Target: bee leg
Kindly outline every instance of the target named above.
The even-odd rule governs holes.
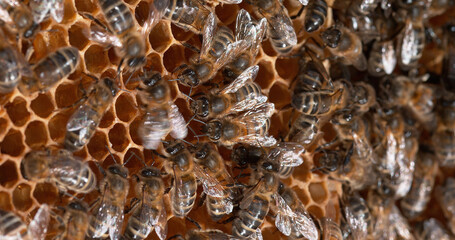
[[[169,237],[168,240],[177,239],[177,238],[180,239],[186,239],[180,234],[176,234],[176,235]]]
[[[199,200],[198,204],[198,208],[202,206],[204,203],[206,199],[206,195],[207,196],[205,192],[203,192]]]
[[[106,173],[104,169],[100,166],[98,162],[94,161],[95,165],[97,166],[99,170],[102,174],[105,178],[106,177]]]
[[[198,223],[194,220],[191,218],[187,216],[185,217],[186,219],[187,220],[194,224],[198,229],[202,229],[202,227],[198,224],[200,223]]]
[[[166,159],[168,159],[168,157],[161,154],[155,150],[152,150],[152,154],[153,153],[161,158]]]
[[[130,206],[124,210],[124,213],[127,214],[136,207],[139,202],[140,202],[138,198],[134,197],[136,198],[131,199],[130,204]]]
[[[166,188],[164,194],[170,193],[168,192],[172,189],[174,182],[174,178],[171,179],[171,184],[169,188],[168,186],[167,190]]]
[[[64,221],[61,216],[60,216],[56,213],[54,211],[50,210],[49,212],[52,217],[59,223],[59,232],[55,238],[56,239],[62,239],[63,232],[65,228],[66,225]],[[64,207],[58,206],[59,210],[61,207],[63,210],[61,211],[64,211]]]
[[[187,42],[181,42],[182,45],[187,48],[199,54],[200,54],[200,50],[196,47],[192,45]]]
[[[97,204],[100,200],[100,198],[99,198],[95,200],[91,203],[90,203],[89,207],[89,211],[91,211]]]
[[[293,20],[299,17],[300,17],[303,12],[303,11],[305,8],[305,6],[302,6],[299,10],[299,11],[296,15],[292,16],[290,16],[290,19]]]
[[[234,215],[225,220],[217,222],[219,224],[226,224],[231,222],[235,220],[233,219],[235,219],[238,217]]]
[[[114,33],[104,24],[98,19],[94,17],[91,13],[85,12],[78,12],[81,16],[93,21],[94,22],[102,28],[107,32],[113,35]]]

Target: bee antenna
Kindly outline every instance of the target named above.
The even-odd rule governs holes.
[[[182,92],[180,93],[192,101],[193,101],[195,100],[188,95]],[[190,93],[191,93],[191,92],[190,91]]]
[[[143,162],[141,163],[145,166],[147,166],[147,165],[143,159],[138,156],[138,155],[133,152],[131,152],[131,155],[128,159],[124,164],[124,165],[129,161],[132,156],[134,156],[141,162]]]
[[[79,201],[81,201],[83,200],[73,195],[68,193],[65,191],[63,191],[63,194],[71,198],[73,198]]]
[[[187,127],[189,125],[191,121],[195,118],[196,114],[194,114],[189,120],[186,125]]]
[[[198,119],[193,119],[193,120],[203,124],[206,125],[208,124]]]
[[[191,130],[190,131],[195,135],[193,136],[197,138],[197,142],[199,145],[199,138],[193,129],[189,126],[187,127]]]
[[[122,58],[118,66],[117,71],[116,79],[119,79],[119,77],[122,71],[121,72],[121,68],[125,59],[126,58]]]
[[[174,81],[180,81],[180,78],[175,78],[177,79],[173,79],[167,80],[171,82]]]
[[[195,135],[195,137],[205,137],[209,135],[206,134],[203,134],[199,135]]]
[[[105,145],[105,146],[109,153],[112,158],[116,164],[118,164],[115,158],[107,145]]]
[[[134,70],[131,74],[127,80],[124,84],[125,88],[126,86],[131,79],[134,74],[137,70]]]
[[[316,167],[318,168],[314,168],[309,171],[312,172],[320,170],[324,168],[325,167]]]
[[[191,143],[183,139],[181,139],[183,142],[188,144],[189,145],[193,146],[194,148],[194,144]]]

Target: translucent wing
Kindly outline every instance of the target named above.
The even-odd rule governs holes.
[[[52,5],[52,0],[31,0],[30,3],[30,10],[31,8],[33,14],[34,20],[36,23],[40,23],[47,17],[49,12],[53,6]]]
[[[287,42],[289,46],[290,45],[295,46],[297,43],[297,37],[291,21],[287,14],[279,14],[281,15],[276,15],[272,21],[269,21],[269,23],[273,29],[276,33],[271,35],[277,35],[281,36],[283,40]]]
[[[98,122],[94,120],[99,119],[98,114],[91,106],[83,104],[73,114],[70,118],[67,124],[66,128],[68,132],[73,132],[79,134],[78,139],[81,143],[82,142],[89,138],[92,132],[88,129],[96,129]]]
[[[253,235],[253,239],[259,240],[263,240],[262,232],[259,226],[256,230],[256,231]]]
[[[311,63],[306,63],[309,64],[313,64],[313,65],[322,76],[324,81],[328,83],[329,86],[332,86],[332,82],[330,76],[322,63],[312,51],[308,50],[305,52],[310,56],[311,60]]]
[[[75,159],[72,155],[70,156],[60,156],[53,161],[49,164],[49,168],[53,178],[57,185],[63,185],[61,187],[80,193],[87,193],[92,191],[96,186],[96,179],[89,179],[90,174],[86,175],[81,175],[81,173],[88,173],[93,171],[90,168],[87,163],[83,162],[79,159]],[[91,186],[87,186],[89,182],[91,182]],[[80,189],[81,186],[86,186],[82,189]]]
[[[53,4],[50,8],[50,12],[52,17],[56,22],[61,23],[63,19],[64,13],[64,4],[63,0],[54,0],[53,3]]]
[[[256,35],[251,44],[250,49],[252,56],[257,56],[259,50],[261,45],[261,43],[265,36],[267,28],[267,22],[266,18],[262,18],[256,26]]]
[[[161,206],[162,206],[158,219],[155,220],[155,229],[156,233],[160,239],[161,240],[165,240],[167,235],[168,230],[167,229],[167,215],[164,203],[165,202],[161,201]]]
[[[291,209],[286,203],[285,200],[278,194],[276,193],[272,195],[274,197],[278,211],[275,221],[275,224],[278,230],[282,233],[287,236],[290,236],[292,228],[293,223],[291,218],[294,214]]]
[[[243,1],[241,0],[217,0],[220,2],[226,4],[239,4]]]
[[[264,181],[260,180],[259,181],[254,187],[250,189],[245,193],[243,194],[243,198],[239,205],[239,206],[241,209],[245,209],[249,207],[247,206],[250,206],[254,198],[258,191],[262,188],[263,182]]]
[[[44,240],[47,232],[48,225],[50,218],[50,210],[48,205],[47,204],[43,204],[39,209],[34,217],[34,218],[30,223],[28,229],[28,233],[33,239],[40,240]]]
[[[228,45],[225,52],[217,59],[213,69],[217,70],[233,60],[235,58],[243,51],[248,48],[248,47],[250,43],[244,40],[240,40]]]
[[[109,235],[111,240],[116,240],[120,239],[120,231],[121,231],[124,218],[124,204],[122,204],[117,206],[111,205],[110,216],[108,219],[109,227]]]
[[[107,46],[111,45],[117,47],[122,47],[122,44],[119,38],[113,34],[112,34],[108,32],[104,29],[97,25],[93,25],[89,28],[91,29],[84,28],[83,33],[85,35],[90,39],[88,40],[94,41],[101,44],[105,46]]]
[[[264,122],[270,118],[273,114],[275,109],[273,103],[265,102],[267,103],[260,103],[256,105],[252,108],[238,115],[236,118],[242,120],[243,118],[243,122],[251,121],[255,121],[259,123]]]
[[[210,175],[207,171],[197,164],[194,164],[194,169],[196,176],[202,183],[204,191],[207,195],[214,197],[223,197],[225,194],[225,189],[217,179]]]
[[[384,67],[384,72],[387,74],[391,74],[395,68],[397,60],[393,41],[388,41],[384,43],[383,44],[381,49],[382,53],[381,55],[382,57],[382,63]]]
[[[216,17],[214,13],[210,13],[206,20],[207,21],[204,26],[202,34],[203,38],[200,56],[206,56],[208,53],[210,49],[215,35],[216,25],[217,22]]]
[[[161,139],[167,135],[171,126],[169,119],[169,114],[166,109],[159,108],[155,109],[150,109],[146,114],[143,121],[140,126],[138,130],[140,136],[143,142],[144,147],[147,149],[157,149],[161,141]]]
[[[16,1],[0,0],[0,20],[8,24],[12,24],[13,22],[6,8],[8,5],[13,6],[17,6],[18,4]],[[9,2],[17,3],[14,5],[13,5]]]
[[[295,167],[300,165],[304,162],[300,155],[305,152],[305,149],[301,144],[293,142],[282,142],[278,144],[277,145],[277,146],[271,150],[269,154],[269,158],[274,160],[278,162],[283,166]]]
[[[398,208],[394,205],[393,204],[389,217],[391,225],[393,226],[396,232],[401,238],[402,239],[411,240],[415,239],[412,233],[411,234],[411,229],[407,221],[401,214]]]
[[[20,5],[20,2],[17,0],[0,0],[0,6],[2,6],[6,4],[7,5],[11,6],[16,7]]]
[[[305,209],[302,203],[297,199],[299,203],[299,207],[296,208],[294,212],[294,223],[295,229],[301,233],[304,237],[310,240],[317,240],[319,235],[318,230],[314,222],[307,211]]]
[[[176,166],[173,166],[174,176],[174,186],[171,190],[171,200],[175,199],[179,199],[185,196],[184,191],[184,187],[182,179],[180,170],[176,169]],[[173,210],[179,212],[182,216],[184,213],[184,212],[182,208],[175,209],[174,207],[175,203],[172,204]]]
[[[142,28],[141,32],[143,36],[147,36],[153,28],[160,20],[164,14],[164,13],[166,9],[169,4],[169,0],[156,0],[152,2],[154,3],[149,5],[151,9],[150,9],[148,17],[144,23],[143,28]]]
[[[219,230],[215,229],[210,229],[212,230],[204,230],[208,237],[208,239],[219,240],[230,240],[237,239]]]
[[[270,147],[276,144],[276,142],[277,142],[275,138],[271,136],[265,136],[257,134],[252,134],[250,135],[242,136],[238,138],[238,142],[253,145],[257,147]]]
[[[185,120],[182,115],[179,111],[178,107],[174,104],[170,102],[169,120],[171,128],[171,130],[170,134],[173,138],[178,139],[184,139],[187,135],[188,131],[187,126]]]
[[[231,83],[225,88],[221,91],[221,94],[233,93],[237,91],[240,88],[245,85],[246,82],[251,79],[253,82],[257,75],[259,69],[259,65],[255,65],[248,68],[244,71]]]
[[[307,6],[309,2],[309,0],[299,0],[299,1],[303,6]]]
[[[237,41],[246,39],[251,36],[250,35],[251,31],[251,27],[254,27],[253,24],[250,14],[245,10],[241,9],[238,13],[236,21],[236,31],[235,40]]]

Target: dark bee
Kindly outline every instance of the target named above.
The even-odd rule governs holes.
[[[304,21],[304,27],[305,31],[310,33],[311,32],[317,31],[320,27],[324,25],[327,15],[327,8],[328,8],[326,0],[311,0],[313,1],[309,1]]]

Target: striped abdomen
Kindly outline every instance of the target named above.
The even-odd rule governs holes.
[[[78,193],[88,193],[95,189],[96,185],[96,178],[94,174],[87,164],[81,163],[79,169],[73,169],[73,172],[66,173],[63,171],[59,173],[56,177],[56,184],[68,189],[74,191]],[[78,174],[72,174],[76,172]]]
[[[207,210],[209,214],[213,221],[217,221],[221,219],[223,217],[231,212],[226,207],[226,199],[230,197],[227,193],[225,196],[219,198],[217,197],[213,197],[209,195],[207,195],[206,206],[207,206]]]
[[[410,21],[404,29],[399,48],[400,48],[400,66],[407,68],[410,67],[415,66],[421,57],[423,52],[423,50],[425,43],[425,30],[422,24],[416,23]]]
[[[194,204],[196,198],[197,184],[196,178],[193,172],[188,173],[188,174],[181,176],[182,185],[180,189],[176,189],[175,184],[171,191],[172,201],[172,210],[175,216],[179,217],[183,217],[187,215],[191,210],[193,208]]]
[[[52,53],[37,63],[33,69],[35,75],[38,79],[38,86],[30,86],[30,91],[37,91],[39,90],[44,91],[48,89],[54,85],[59,81],[64,78],[65,78],[75,71],[79,63],[80,59],[79,52],[77,48],[73,47],[63,47]]]
[[[205,24],[206,19],[211,12],[196,0],[169,0],[169,4],[166,8],[163,18],[167,19],[171,21],[178,26],[191,31],[197,34],[200,34]],[[154,2],[159,2],[158,0]]]
[[[8,238],[9,237],[17,237],[17,239],[21,239],[24,238],[27,234],[27,227],[22,221],[19,217],[10,212],[0,210],[0,238],[4,237]]]
[[[241,210],[238,218],[236,218],[232,226],[232,233],[235,237],[244,238],[251,236],[260,226],[263,223],[264,219],[268,212],[269,208],[269,199],[262,195],[255,195],[250,205],[245,209]]]
[[[453,166],[455,163],[455,150],[453,147],[455,144],[455,135],[453,131],[447,130],[445,131],[438,131],[434,133],[432,139],[436,154],[438,157],[442,166]]]
[[[262,95],[261,90],[261,88],[255,83],[251,81],[245,83],[245,85],[237,90],[237,92],[233,93],[232,92],[233,98],[236,104],[237,103],[245,100],[256,99],[257,97]],[[232,105],[234,104],[233,102]]]
[[[334,94],[336,93],[329,91],[317,91],[313,92],[304,92],[297,94],[292,97],[291,105],[297,110],[307,115],[316,116],[325,114],[331,111],[335,107]]]
[[[431,196],[431,192],[433,188],[434,178],[433,180],[422,176],[417,176],[419,177],[414,177],[411,188],[407,195],[400,202],[403,214],[410,218],[414,218],[425,210],[426,206],[429,201]]]
[[[320,239],[327,240],[343,240],[341,230],[338,224],[331,219],[329,218],[325,218],[325,217],[320,220],[321,221],[322,231],[323,229],[322,238]]]
[[[295,121],[292,125],[290,130],[289,133],[288,138],[293,142],[298,142],[302,144],[307,145],[311,143],[315,138],[319,130],[319,122],[317,118],[317,117],[304,114],[301,114]]]
[[[4,94],[13,91],[16,86],[19,82],[21,74],[20,73],[20,68],[17,57],[17,54],[14,49],[10,47],[7,47],[0,50],[0,59],[3,59],[0,62],[0,93]]]
[[[279,177],[283,179],[286,179],[293,173],[294,167],[288,166],[280,166],[278,173]]]
[[[393,41],[383,41],[379,42],[377,41],[373,44],[368,61],[368,73],[372,75],[377,77],[392,73],[396,65],[397,60],[396,59],[396,55]]]
[[[307,8],[307,13],[305,17],[304,22],[305,31],[310,32],[316,31],[317,30],[324,24],[326,16],[327,16],[327,4],[325,0],[313,0],[315,1],[310,1],[310,2]]]
[[[147,149],[156,149],[161,142],[161,139],[166,136],[169,132],[171,127],[169,120],[169,115],[168,111],[166,107],[159,107],[155,108],[152,108],[148,110],[146,114],[142,123],[139,128],[139,134],[143,142],[143,146]]]
[[[137,240],[141,240],[146,238],[153,230],[153,225],[156,223],[152,223],[152,220],[157,219],[159,214],[161,210],[156,208],[155,206],[149,205],[150,206],[140,204],[133,213],[129,219],[127,228],[125,230],[124,236],[128,239]],[[147,217],[146,221],[144,221],[143,216],[146,215]]]
[[[120,35],[134,28],[134,23],[133,16],[130,10],[122,0],[99,0],[98,2],[110,29],[117,35]]]
[[[234,42],[234,37],[233,33],[228,27],[224,26],[219,26],[216,31],[212,44],[211,48],[209,52],[210,56],[215,60],[219,58],[226,50],[229,45]]]

